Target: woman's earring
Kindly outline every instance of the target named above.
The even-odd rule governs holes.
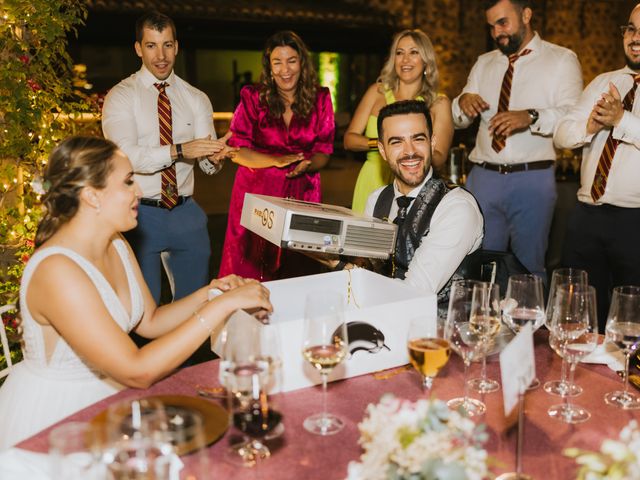
[[[99,215],[101,212],[101,207],[99,203],[95,205],[95,209],[97,214]]]
[[[426,67],[424,71],[423,70],[423,75],[426,76],[427,74],[427,72]]]

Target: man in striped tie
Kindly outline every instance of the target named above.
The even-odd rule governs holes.
[[[503,251],[511,250],[528,270],[545,278],[545,256],[556,197],[555,173],[554,168],[556,153],[553,146],[552,135],[558,119],[577,101],[583,86],[580,64],[572,51],[542,40],[531,24],[533,13],[530,0],[490,0],[486,3],[486,19],[497,49],[480,56],[473,68],[461,95],[452,101],[452,111],[456,128],[466,128],[479,116],[480,122],[475,146],[469,157],[474,166],[465,184],[478,200],[485,218],[485,234],[483,245],[485,249]]]
[[[612,287],[620,285],[640,285],[640,159],[640,93],[638,87],[640,80],[640,3],[632,11],[627,24],[620,26],[626,63],[624,68],[599,75],[586,88],[576,106],[560,121],[554,136],[555,144],[561,148],[584,148],[581,170],[581,185],[577,195],[578,203],[570,218],[564,245],[563,264],[587,270],[589,282],[596,287],[600,329],[604,329]]]
[[[205,94],[178,77],[173,70],[178,47],[174,22],[168,17],[156,11],[144,15],[137,21],[135,51],[143,62],[140,70],[111,89],[105,100],[102,121],[104,135],[113,141],[128,155],[134,168],[135,178],[143,192],[139,208],[138,227],[126,235],[132,245],[146,281],[156,302],[160,301],[162,267],[166,269],[174,291],[174,299],[179,299],[207,284],[209,277],[208,266],[210,254],[210,245],[205,212],[193,201],[194,177],[193,169],[196,162],[205,173],[212,174],[219,170],[218,159],[228,151],[223,142],[216,140],[213,123],[211,103]]]

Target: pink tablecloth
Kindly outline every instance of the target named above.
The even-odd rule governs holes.
[[[274,456],[260,465],[260,477],[266,479],[342,480],[346,475],[348,462],[358,458],[361,452],[358,442],[357,424],[362,418],[366,405],[377,401],[386,391],[413,400],[423,395],[417,373],[407,369],[397,369],[386,375],[367,375],[328,385],[328,409],[346,420],[346,428],[336,436],[320,437],[307,433],[302,426],[303,419],[310,414],[319,412],[321,408],[321,387],[303,389],[285,394],[279,401],[279,408],[284,415],[285,433],[272,448]],[[603,400],[604,394],[621,386],[620,379],[604,365],[578,365],[575,381],[585,389],[585,393],[573,400],[591,411],[592,417],[588,422],[571,426],[549,418],[546,413],[548,407],[561,401],[559,397],[550,396],[539,388],[527,394],[523,470],[536,478],[564,480],[575,477],[575,463],[561,455],[563,449],[570,446],[597,450],[603,438],[615,438],[623,426],[633,418],[640,419],[640,412],[626,412],[606,405]],[[217,386],[218,361],[214,361],[182,370],[147,390],[125,390],[64,420],[88,420],[117,400],[160,394],[176,394],[195,395],[195,385]],[[490,437],[487,447],[490,454],[501,462],[495,473],[514,470],[515,430],[506,430],[501,392],[485,395],[488,413],[478,420],[486,423]],[[462,364],[458,357],[454,356],[435,381],[431,394],[444,400],[462,395]],[[254,479],[256,473],[225,463],[221,454],[228,445],[229,433],[210,448],[214,468],[212,479]],[[546,345],[546,335],[540,331],[536,338],[536,356],[537,376],[542,381],[559,378],[560,360]],[[17,446],[42,453],[47,450],[47,429]],[[489,377],[499,378],[499,365],[495,356],[488,364]],[[478,373],[479,367],[475,364],[471,369],[471,376]]]

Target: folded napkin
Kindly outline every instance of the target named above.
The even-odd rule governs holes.
[[[0,479],[18,479],[41,480],[52,480],[50,458],[48,454],[37,453],[17,448],[11,448],[0,453]]]
[[[609,342],[603,342],[597,346],[595,350],[581,360],[582,363],[599,364],[607,365],[611,369],[617,372],[617,371],[624,370],[625,366],[625,357],[623,352],[613,344]]]

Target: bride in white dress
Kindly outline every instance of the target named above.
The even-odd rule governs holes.
[[[15,444],[73,413],[125,387],[146,388],[175,369],[208,338],[211,330],[237,309],[259,309],[271,311],[268,290],[256,281],[230,276],[215,280],[189,296],[168,305],[157,307],[144,281],[138,264],[130,248],[119,233],[136,227],[140,190],[133,178],[132,166],[127,157],[110,141],[92,137],[72,137],[57,147],[51,155],[45,176],[49,189],[42,200],[47,208],[36,235],[36,250],[24,270],[20,294],[20,306],[24,333],[25,359],[14,368],[0,390],[0,450]],[[132,330],[154,340],[139,349],[127,334]],[[218,288],[226,293],[207,301],[207,288]]]

